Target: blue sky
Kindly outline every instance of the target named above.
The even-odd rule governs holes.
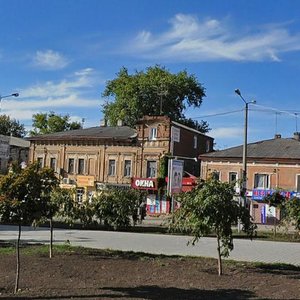
[[[216,148],[221,149],[243,143],[243,101],[233,92],[238,87],[247,101],[256,100],[257,105],[250,105],[248,142],[273,138],[275,133],[280,133],[284,137],[291,137],[296,130],[300,130],[299,86],[300,74],[300,1],[292,0],[201,0],[33,0],[0,0],[0,95],[4,96],[14,92],[20,92],[19,98],[4,98],[1,102],[1,112],[17,119],[29,129],[32,123],[32,113],[53,111],[60,114],[68,114],[76,121],[85,120],[84,127],[97,126],[102,118],[101,107],[105,99],[101,97],[106,81],[114,78],[122,66],[127,67],[131,73],[158,64],[164,66],[173,73],[186,69],[189,74],[194,74],[206,90],[206,96],[200,109],[187,109],[186,115],[197,120],[203,119],[209,122],[211,129],[209,135],[215,138]]]

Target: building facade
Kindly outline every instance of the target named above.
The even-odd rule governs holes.
[[[261,202],[265,196],[279,189],[283,194],[289,198],[300,193],[300,133],[295,133],[293,138],[282,138],[277,134],[274,139],[266,140],[253,143],[247,145],[247,197],[250,207],[251,213],[256,223],[273,223],[280,218],[280,211]],[[239,194],[239,182],[242,178],[242,160],[243,146],[239,146],[206,154],[200,155],[201,163],[201,178],[205,180],[213,174],[223,182],[235,183],[237,194]]]
[[[0,173],[3,174],[7,173],[13,162],[15,162],[19,164],[23,167],[27,164],[29,151],[30,142],[24,139],[11,136],[0,135]]]
[[[200,170],[200,165],[197,157],[206,151],[211,151],[213,147],[213,139],[193,129],[173,121],[167,116],[146,116],[138,121],[135,128],[124,126],[111,127],[103,126],[36,136],[28,138],[30,142],[30,150],[29,159],[31,163],[37,161],[43,166],[47,166],[53,168],[60,178],[63,187],[77,187],[77,201],[83,201],[89,198],[98,190],[105,189],[111,187],[144,189],[148,191],[152,202],[154,200],[156,206],[162,199],[157,199],[158,195],[157,177],[159,176],[160,162],[163,156],[173,157],[184,160],[184,168],[189,173],[199,176]],[[161,203],[157,209],[153,212],[161,212]]]

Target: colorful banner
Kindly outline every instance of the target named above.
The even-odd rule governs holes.
[[[171,159],[170,161],[169,159],[169,174],[168,178],[170,178],[169,182],[168,180],[169,187],[169,191],[171,195],[175,194],[176,193],[180,193],[182,189],[182,181],[183,173],[184,161],[180,160]]]

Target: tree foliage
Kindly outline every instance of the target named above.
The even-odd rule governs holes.
[[[254,233],[255,227],[251,221],[251,217],[248,209],[240,205],[234,198],[234,189],[232,185],[214,179],[210,179],[190,192],[180,194],[180,208],[174,214],[171,229],[176,231],[187,232],[193,235],[192,244],[194,244],[203,236],[213,233],[217,237],[218,263],[219,276],[222,274],[222,257],[227,257],[233,248],[233,236],[232,225],[236,224],[239,219],[243,226],[242,230],[251,237]]]
[[[113,97],[115,101],[106,103],[103,107],[103,112],[106,119],[110,124],[115,126],[120,119],[128,126],[134,126],[137,120],[144,115],[160,115],[162,109],[162,114],[169,116],[172,120],[180,122],[197,129],[204,133],[209,130],[207,122],[203,121],[199,122],[194,121],[185,117],[184,112],[187,107],[191,106],[196,108],[200,106],[205,95],[205,90],[194,75],[190,75],[185,71],[181,71],[176,74],[170,73],[166,68],[157,66],[147,68],[146,71],[136,71],[132,76],[124,66],[117,74],[116,78],[108,82],[103,93],[103,97]]]
[[[286,214],[286,218],[295,228],[297,230],[300,232],[300,199],[296,197],[294,197],[292,198],[286,202],[285,212]]]
[[[53,113],[55,112],[52,112],[48,113],[38,113],[33,115],[33,130],[29,132],[31,136],[42,134],[46,134],[58,132],[71,130],[78,129],[82,128],[82,127],[81,123],[77,122],[71,122],[70,120],[70,116],[68,115],[60,115]]]
[[[16,246],[17,268],[16,274],[15,293],[18,291],[20,264],[19,246],[21,234],[21,225],[28,225],[31,223],[39,221],[45,213],[45,209],[49,200],[50,194],[52,190],[58,183],[53,170],[48,168],[39,168],[38,164],[32,164],[32,165],[17,172],[12,172],[0,178],[0,221],[17,224],[19,228]]]
[[[8,136],[20,137],[21,138],[25,136],[26,134],[26,132],[23,124],[20,124],[16,119],[12,119],[7,115],[0,115],[0,134]]]
[[[125,190],[112,189],[112,190],[105,191],[96,196],[93,204],[95,216],[96,218],[104,223],[104,225],[112,227],[116,229],[122,227],[126,227],[130,226],[132,217],[135,222],[135,217],[141,201],[142,193],[139,191],[131,189]]]

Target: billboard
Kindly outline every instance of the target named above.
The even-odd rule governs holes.
[[[176,193],[180,193],[182,190],[182,181],[183,173],[184,161],[180,160],[173,159],[169,160],[169,174],[168,178],[169,178],[168,182],[169,186],[169,193],[172,195]]]

